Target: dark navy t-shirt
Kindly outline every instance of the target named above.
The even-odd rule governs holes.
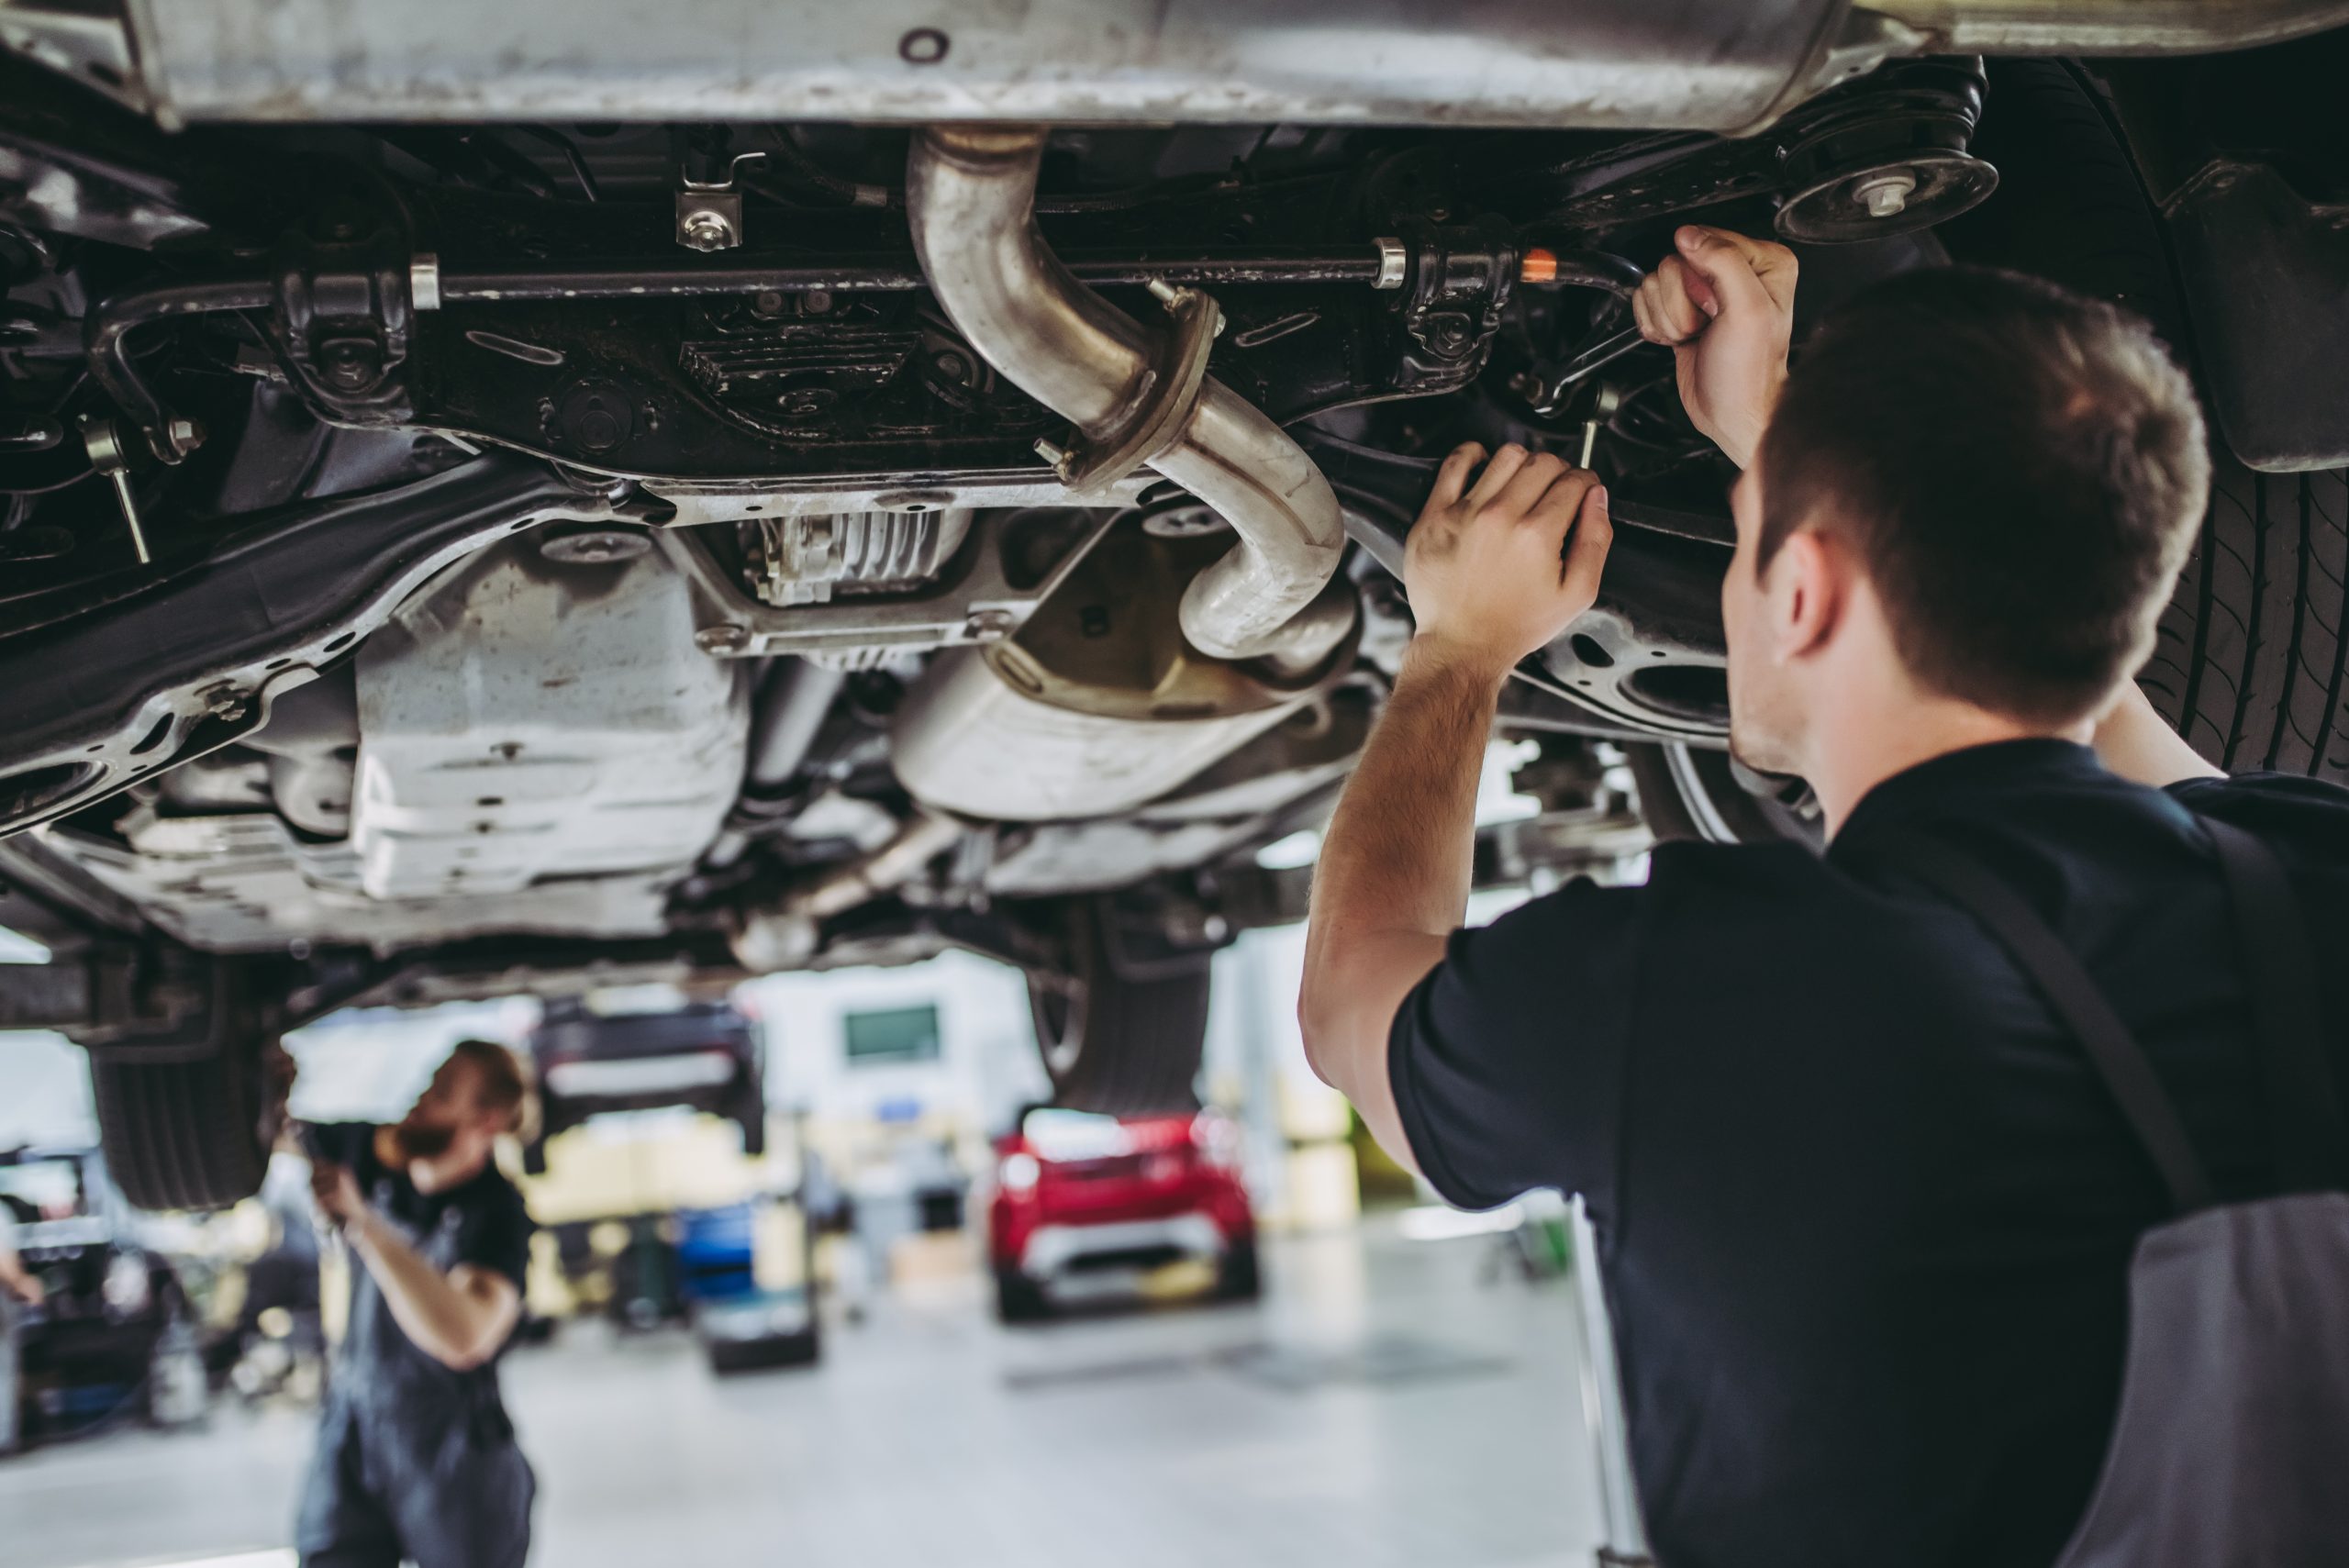
[[[524,1290],[533,1226],[520,1192],[494,1162],[460,1185],[429,1194],[419,1191],[405,1172],[386,1166],[375,1154],[376,1124],[337,1123],[313,1126],[311,1134],[318,1152],[350,1168],[362,1193],[413,1236],[430,1236],[447,1228],[455,1231],[451,1258],[441,1267],[466,1262],[504,1275]]]
[[[1583,1195],[1600,1235],[1642,1501],[1658,1559],[1673,1568],[1994,1568],[2052,1563],[2087,1503],[2115,1417],[2125,1344],[2126,1268],[2137,1237],[2166,1216],[2164,1189],[2080,1051],[1991,935],[1870,850],[1916,829],[1953,841],[2009,881],[2065,940],[2144,1045],[2227,1199],[2271,1191],[2271,1166],[2229,902],[2198,812],[2250,830],[2284,858],[2311,927],[2338,1083],[2349,1076],[2349,789],[2280,774],[2193,782],[2158,792],[2116,779],[2084,747],[2030,740],[1956,751],[1888,779],[1861,802],[1823,859],[1796,846],[1662,846],[1644,887],[1570,886],[1451,940],[1446,959],[1403,1003],[1391,1034],[1390,1076],[1415,1159],[1446,1199],[1478,1208],[1540,1186]]]

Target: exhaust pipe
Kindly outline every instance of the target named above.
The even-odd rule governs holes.
[[[1221,513],[1241,538],[1235,548],[1193,579],[1180,606],[1180,628],[1199,651],[1227,660],[1254,657],[1282,644],[1281,630],[1311,603],[1337,571],[1345,539],[1334,494],[1309,457],[1259,409],[1204,373],[1205,334],[1183,354],[1177,332],[1163,342],[1074,279],[1045,246],[1033,220],[1033,198],[1047,131],[1038,127],[951,126],[928,128],[914,139],[907,177],[907,209],[922,269],[948,316],[978,353],[1013,383],[1077,427],[1085,443],[1130,467],[1146,464]],[[1197,305],[1180,290],[1160,295],[1174,306]]]
[[[961,841],[965,828],[952,817],[924,810],[907,820],[891,840],[866,854],[827,871],[773,906],[743,911],[729,939],[738,962],[755,974],[801,968],[818,951],[821,922],[874,898],[895,892],[914,877],[931,860]]]

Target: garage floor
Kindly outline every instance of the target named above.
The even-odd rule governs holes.
[[[1353,1568],[1555,1568],[1588,1562],[1597,1507],[1575,1370],[1571,1286],[1479,1281],[1488,1239],[1410,1243],[1376,1222],[1364,1234],[1287,1242],[1269,1254],[1269,1295],[1262,1307],[1127,1313],[1006,1332],[987,1318],[975,1275],[930,1281],[884,1302],[865,1326],[834,1334],[820,1369],[713,1379],[682,1335],[615,1340],[597,1325],[576,1325],[552,1346],[516,1352],[506,1364],[509,1399],[541,1481],[536,1562],[557,1568],[639,1568],[647,1563],[789,1562],[810,1568],[923,1564],[1184,1568],[1345,1562]],[[235,1568],[277,1568],[309,1431],[303,1413],[221,1408],[200,1432],[124,1434],[0,1462],[0,1529],[10,1568],[94,1568],[199,1562],[263,1551]]]

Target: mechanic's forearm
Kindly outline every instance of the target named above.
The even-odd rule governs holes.
[[[1723,415],[1717,427],[1703,431],[1741,472],[1751,467],[1787,376],[1782,364],[1753,400]]]
[[[374,1279],[395,1322],[413,1343],[438,1361],[461,1371],[478,1364],[494,1352],[502,1310],[495,1304],[467,1293],[407,1243],[373,1208],[364,1208],[343,1228],[345,1237]]]
[[[1344,973],[1370,941],[1407,935],[1428,939],[1423,972],[1441,957],[1442,942],[1464,919],[1473,868],[1475,808],[1482,762],[1506,671],[1421,638],[1408,649],[1394,688],[1325,837],[1314,882],[1300,1010],[1308,1020],[1342,1009],[1353,993]]]
[[[2091,743],[2106,768],[2122,777],[2156,788],[2193,778],[2225,776],[2223,770],[2210,763],[2159,716],[2144,691],[2131,681],[2114,707],[2098,723]]]

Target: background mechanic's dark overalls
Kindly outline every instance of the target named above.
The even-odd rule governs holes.
[[[518,1446],[500,1396],[494,1360],[470,1371],[454,1370],[417,1349],[399,1328],[370,1272],[352,1260],[351,1307],[300,1507],[295,1541],[304,1568],[394,1568],[405,1559],[422,1568],[519,1568],[528,1552],[535,1477]],[[443,1273],[458,1264],[462,1204],[421,1197],[400,1178],[378,1170],[361,1177],[372,1206]],[[435,1197],[458,1199],[461,1190]]]

